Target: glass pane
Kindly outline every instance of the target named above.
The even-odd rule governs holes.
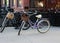
[[[17,0],[17,6],[20,7],[21,7],[21,0]]]
[[[5,0],[3,0],[3,8],[5,5]]]
[[[19,0],[19,6],[21,6],[21,0]]]
[[[31,6],[29,7],[39,8],[40,7],[44,7],[44,1],[42,0],[30,0],[30,4]]]
[[[16,4],[16,0],[14,0],[14,7]]]
[[[6,0],[6,4],[8,8],[9,5],[9,0]]]
[[[34,4],[35,2],[35,7],[44,7],[43,1],[35,1]]]
[[[60,2],[58,2],[57,1],[56,8],[60,8]]]

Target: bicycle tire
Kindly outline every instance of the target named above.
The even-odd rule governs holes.
[[[38,26],[37,31],[41,33],[47,33],[45,32],[49,31],[50,27],[50,23],[49,20],[45,19],[43,19],[39,21],[37,25]],[[45,21],[45,25],[44,23]],[[43,28],[43,26],[44,26],[44,27]]]
[[[30,26],[30,25],[26,23],[23,28],[23,30],[28,30]]]
[[[6,17],[3,22],[1,27],[0,28],[0,33],[2,33],[4,31],[6,23],[7,23],[8,19]]]
[[[1,28],[0,33],[2,33],[4,31],[5,27],[6,26],[2,27]]]

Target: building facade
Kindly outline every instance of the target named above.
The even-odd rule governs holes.
[[[25,6],[26,8],[26,6],[30,8],[36,8],[40,9],[44,8],[48,9],[49,8],[60,8],[60,0],[0,0],[0,6],[2,7],[6,7],[4,6],[9,7],[10,7],[14,9],[16,11],[20,11],[24,9]]]
[[[23,10],[24,10],[25,7],[29,7],[31,9],[37,9],[41,10],[54,8],[52,9],[60,9],[60,0],[0,0],[0,7],[9,7],[15,9],[13,10],[19,12]],[[54,14],[44,14],[44,18],[45,17],[47,16],[50,20],[52,25],[59,25],[60,27],[60,22],[59,17],[60,19],[60,13],[56,13]],[[50,13],[51,13],[51,12],[50,11]]]

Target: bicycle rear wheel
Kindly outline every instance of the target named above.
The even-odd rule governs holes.
[[[50,28],[50,23],[47,19],[43,19],[39,21],[37,25],[38,29],[37,27],[38,32],[42,33],[46,33]]]

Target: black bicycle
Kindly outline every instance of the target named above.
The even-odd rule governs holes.
[[[14,18],[14,14],[12,12],[8,12],[0,28],[0,32],[1,34],[4,30],[8,21],[13,19]]]

